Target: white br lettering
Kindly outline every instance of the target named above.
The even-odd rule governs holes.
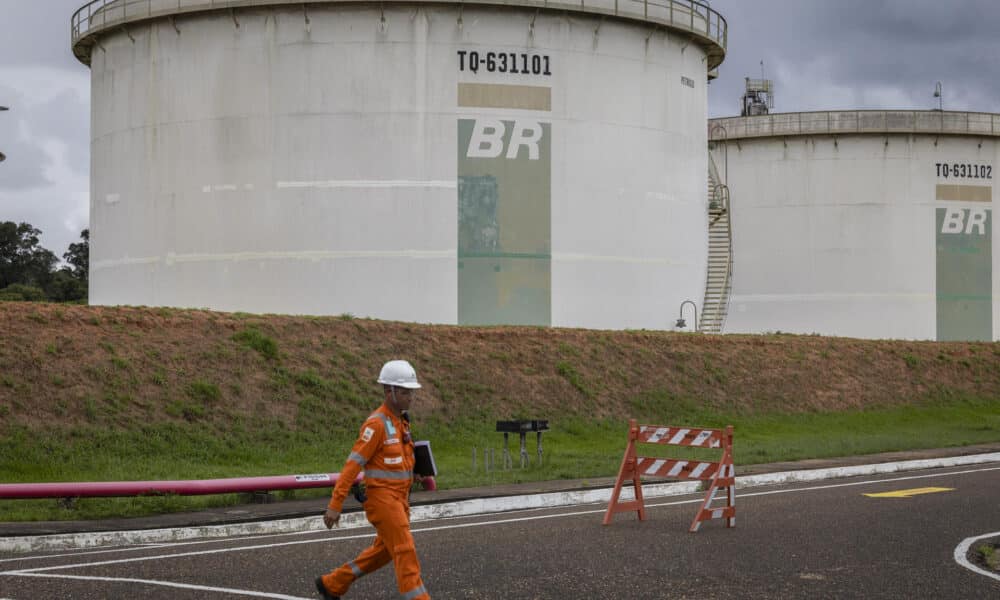
[[[476,119],[467,154],[468,158],[497,158],[503,151],[503,138],[505,131],[505,125],[499,120]]]
[[[985,235],[986,229],[987,209],[973,209],[947,208],[945,212],[941,233],[948,234],[959,234],[964,233],[968,235],[974,232],[978,235]]]
[[[467,158],[496,158],[504,153],[503,140],[506,133],[506,126],[502,121],[491,119],[476,119],[467,152]],[[538,122],[518,120],[514,122],[509,145],[506,150],[506,159],[517,159],[521,147],[527,147],[529,160],[539,160],[539,144],[543,135],[542,127]]]
[[[971,234],[974,227],[978,230],[978,235],[985,235],[986,209],[971,209],[969,217],[966,224],[965,233],[967,234]]]
[[[529,122],[515,121],[514,128],[506,156],[507,159],[516,159],[521,146],[527,146],[529,160],[539,160],[539,149],[538,145],[542,135],[542,130],[540,125],[536,122]],[[530,136],[525,134],[530,131]]]

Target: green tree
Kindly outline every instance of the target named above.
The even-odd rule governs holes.
[[[48,300],[58,302],[67,302],[86,301],[88,292],[87,283],[75,277],[72,273],[71,269],[64,267],[53,273],[44,290],[44,294]]]
[[[67,252],[63,254],[63,258],[70,266],[71,274],[77,279],[86,284],[88,280],[89,268],[89,229],[84,229],[80,234],[82,241],[78,243],[74,243],[70,244]]]
[[[39,244],[39,236],[42,232],[27,223],[16,223],[8,221],[0,223],[0,290],[15,284],[22,284],[34,287],[44,288],[52,278],[54,268],[58,261],[57,257]]]
[[[88,297],[89,247],[89,229],[85,229],[80,233],[82,242],[70,244],[68,251],[62,255],[68,265],[61,268],[52,275],[45,290],[49,300],[60,302],[86,301]]]

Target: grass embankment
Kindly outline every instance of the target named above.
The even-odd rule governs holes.
[[[812,336],[705,336],[650,332],[425,326],[354,319],[265,316],[157,309],[74,307],[0,303],[0,437],[0,482],[188,479],[338,471],[363,417],[378,404],[379,389],[372,381],[384,359],[404,356],[414,363],[425,385],[413,409],[416,437],[432,440],[442,488],[507,482],[613,476],[620,464],[628,417],[659,424],[736,427],[736,465],[1000,441],[1000,344],[863,341]],[[192,498],[82,499],[68,508],[55,501],[0,501],[0,520],[73,519],[133,515],[235,503],[235,495]],[[484,472],[482,450],[492,447],[499,464],[502,435],[493,431],[495,419],[548,418],[553,429],[544,435],[545,463],[536,465],[534,436],[529,436],[530,468]],[[280,493],[285,498],[325,495],[323,490]],[[511,448],[517,465],[518,437],[511,436]],[[477,469],[472,469],[472,448],[478,449]]]

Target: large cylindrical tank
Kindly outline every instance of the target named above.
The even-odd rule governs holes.
[[[929,111],[833,111],[716,119],[710,121],[712,156],[730,191],[733,229],[733,286],[726,332],[782,331],[873,338],[960,340],[996,340],[1000,331],[1000,284],[996,232],[992,220],[995,183],[1000,176],[1000,114]]]
[[[527,324],[605,328],[666,328],[682,300],[701,298],[706,262],[706,76],[724,57],[726,26],[721,16],[696,1],[548,2],[545,9],[528,0],[470,4],[443,2],[132,1],[105,0],[87,5],[74,17],[74,51],[92,70],[91,303],[159,305],[275,313],[340,314],[433,323]]]

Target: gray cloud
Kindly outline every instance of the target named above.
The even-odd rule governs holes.
[[[1000,11],[995,0],[952,0],[947,2],[920,0],[843,0],[837,3],[816,3],[821,22],[834,22],[847,28],[883,38],[890,42],[916,40],[930,44],[955,42],[964,43],[976,39],[995,38],[1000,20]],[[840,21],[830,21],[836,18]]]
[[[87,4],[87,0],[0,0],[0,13],[3,19],[3,34],[0,38],[0,65],[39,66],[73,69],[79,65],[72,53],[70,41],[70,18],[77,9]]]
[[[728,56],[710,93],[710,115],[731,115],[738,111],[744,76],[760,77],[760,59],[765,62],[765,76],[776,80],[776,111],[788,112],[843,108],[882,108],[925,109],[937,106],[932,94],[937,80],[944,86],[944,109],[1000,112],[1000,37],[1000,4],[993,0],[955,0],[948,2],[905,0],[842,0],[838,2],[817,2],[798,0],[761,0],[751,3],[740,0],[715,0],[711,6],[727,18],[730,29]],[[847,100],[855,102],[849,106],[835,104]],[[889,106],[881,104],[888,99],[898,104]]]
[[[0,190],[23,190],[47,186],[53,183],[46,175],[46,171],[52,164],[52,159],[44,150],[39,140],[32,139],[24,135],[22,131],[26,124],[26,115],[21,114],[17,106],[23,104],[23,97],[9,88],[0,87],[0,97],[11,99],[12,110],[0,113],[0,149],[7,157],[4,163],[0,163]]]
[[[0,85],[0,96],[5,104],[9,103],[11,110],[0,113],[0,150],[8,156],[0,172],[0,189],[28,189],[49,185],[54,183],[46,174],[54,162],[50,152],[45,149],[54,142],[64,146],[66,165],[77,174],[85,175],[89,174],[89,102],[80,97],[80,92],[71,88],[62,88],[48,95],[30,96],[6,86]]]
[[[77,172],[85,175],[89,174],[89,140],[90,110],[89,101],[83,100],[75,90],[65,89],[44,103],[30,109],[29,118],[33,124],[33,133],[40,138],[49,138],[59,140],[67,145],[67,165]]]
[[[80,229],[87,228],[89,159],[89,92],[87,86],[88,70],[73,57],[70,45],[70,16],[87,0],[0,0],[0,15],[4,15],[0,40],[0,105],[12,107],[9,112],[0,113],[0,148],[8,157],[0,166],[0,221],[28,222],[43,231],[41,244],[60,257],[70,243],[78,241]]]

